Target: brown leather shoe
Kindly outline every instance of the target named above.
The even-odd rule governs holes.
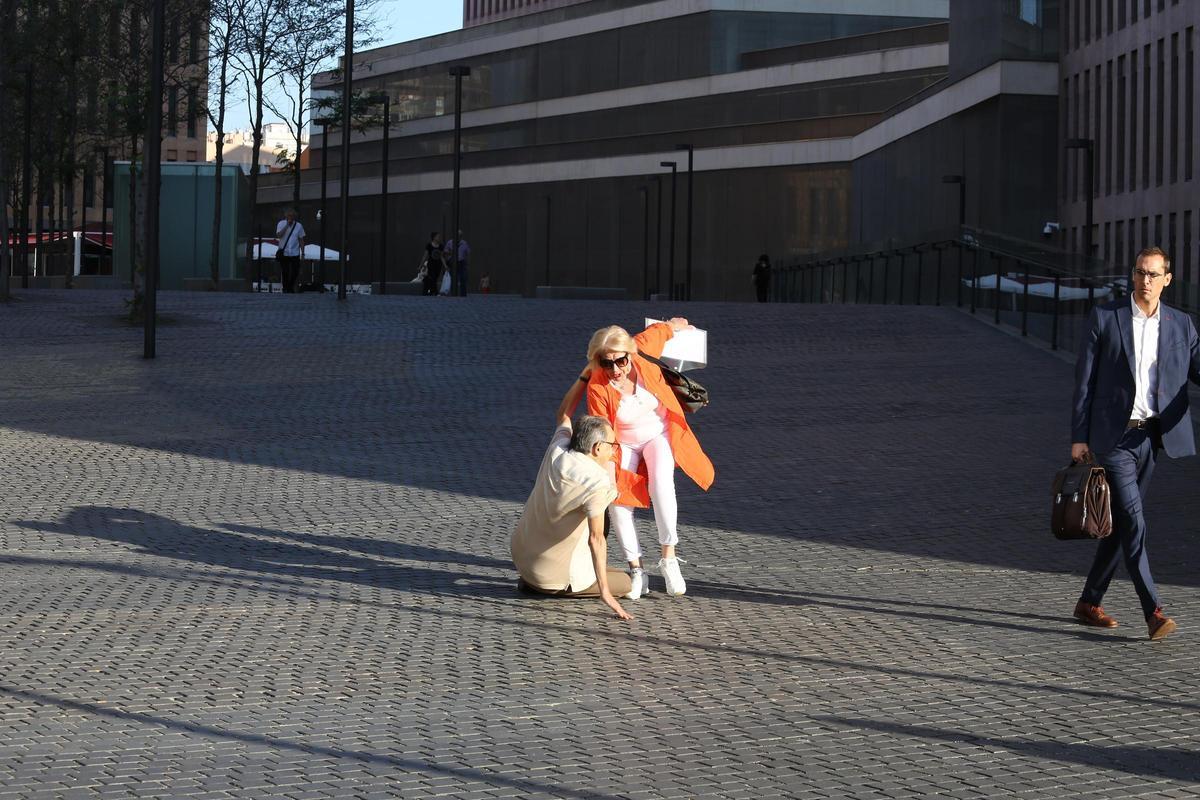
[[[1165,616],[1161,609],[1156,609],[1154,613],[1147,619],[1150,640],[1159,640],[1164,638],[1176,630],[1176,623],[1170,618]]]
[[[1074,610],[1074,618],[1081,623],[1092,626],[1106,628],[1114,628],[1118,626],[1117,620],[1106,614],[1100,605],[1094,605],[1079,601]]]

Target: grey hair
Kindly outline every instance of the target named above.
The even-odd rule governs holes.
[[[569,448],[577,452],[590,455],[595,444],[606,441],[607,430],[611,427],[606,419],[598,416],[586,415],[581,417],[575,425]]]

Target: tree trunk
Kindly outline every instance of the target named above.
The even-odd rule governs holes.
[[[228,44],[221,53],[220,80],[221,95],[218,101],[218,112],[216,122],[216,150],[214,184],[214,211],[211,240],[210,269],[211,288],[215,291],[219,288],[220,272],[220,246],[223,192],[223,141],[226,110],[226,97],[228,65]]]
[[[257,234],[255,218],[261,145],[264,110],[263,101],[263,87],[265,80],[265,59],[260,59],[260,70],[256,76],[255,85],[257,87],[252,136],[253,143],[251,169],[249,177],[249,204],[250,235],[252,243]],[[253,270],[253,259],[255,248],[252,246],[247,248],[245,267],[245,279],[248,286],[252,280]]]

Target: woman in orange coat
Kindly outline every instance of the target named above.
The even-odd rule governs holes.
[[[691,326],[685,318],[673,318],[667,322],[654,324],[633,338],[618,325],[600,329],[593,335],[588,347],[589,364],[565,398],[560,411],[571,412],[578,400],[580,389],[586,384],[588,413],[607,419],[617,435],[619,464],[612,464],[619,496],[609,510],[611,523],[626,555],[633,584],[628,597],[635,600],[648,591],[633,515],[633,508],[653,506],[662,552],[658,565],[669,595],[682,595],[687,590],[675,551],[678,540],[674,469],[677,464],[696,484],[706,491],[714,480],[714,467],[700,446],[673,391],[666,382],[659,367],[640,355],[660,356],[665,344],[677,331]]]

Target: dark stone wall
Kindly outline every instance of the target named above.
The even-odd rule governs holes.
[[[541,284],[626,288],[634,299],[656,288],[666,293],[670,275],[671,183],[669,171],[661,176],[662,202],[661,241],[657,221],[658,195],[655,181],[643,176],[463,189],[462,229],[473,250],[470,287],[474,291],[483,272],[490,274],[493,291],[529,294]],[[758,255],[766,251],[775,263],[794,262],[807,253],[847,247],[850,169],[846,164],[697,172],[694,196],[693,300],[752,300],[751,270]],[[452,230],[451,191],[393,194],[388,199],[387,260],[389,280],[409,280],[416,274],[425,241],[432,230]],[[379,196],[352,197],[350,224],[350,282],[379,281],[380,239]],[[683,170],[676,181],[675,282],[683,283],[686,269],[687,177]],[[340,209],[336,199],[327,203],[326,243],[339,248]],[[321,239],[315,202],[301,202],[298,212],[313,241]],[[264,235],[273,235],[277,208],[260,206],[259,226]],[[649,226],[642,203],[641,187],[647,187]],[[329,276],[336,274],[336,265],[327,266]]]
[[[1030,240],[1038,240],[1045,222],[1056,220],[1057,130],[1057,97],[1002,95],[923,129],[854,162],[850,216],[851,241],[856,245],[894,241],[897,245],[918,242],[928,233],[952,230],[959,222],[959,186],[941,182],[944,174],[966,175],[966,225]]]

